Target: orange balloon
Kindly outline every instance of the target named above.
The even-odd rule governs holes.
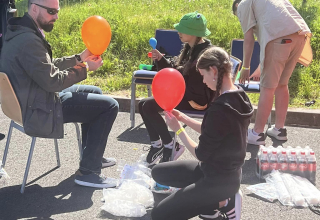
[[[88,18],[87,18],[83,24],[82,26],[81,35],[82,35],[82,39],[87,48],[92,54],[97,55],[101,55],[107,48],[110,42],[111,38],[111,29],[109,24],[103,17],[99,16],[92,16]]]

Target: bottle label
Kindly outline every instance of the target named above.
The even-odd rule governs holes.
[[[290,171],[296,171],[297,169],[297,164],[295,163],[290,163],[289,168]]]
[[[299,171],[303,172],[307,171],[307,164],[303,163],[301,163],[300,165],[299,163],[298,169],[299,167]]]
[[[308,171],[312,172],[316,172],[316,163],[309,163],[308,166]]]
[[[280,166],[280,170],[285,171],[289,170],[288,169],[288,163],[281,163]]]
[[[261,169],[262,171],[266,171],[269,170],[269,163],[267,162],[262,162],[261,165]]]
[[[272,163],[270,163],[270,170],[277,170],[278,168],[278,163],[276,162]]]

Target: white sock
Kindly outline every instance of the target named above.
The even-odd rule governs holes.
[[[255,132],[253,128],[252,131],[252,133],[255,135],[259,135],[259,133]]]
[[[152,147],[157,148],[161,148],[162,144],[162,142],[160,138],[159,140],[155,141],[151,141],[151,143]]]
[[[173,149],[174,140],[173,142],[173,140],[168,144],[164,144],[165,149],[166,148]]]

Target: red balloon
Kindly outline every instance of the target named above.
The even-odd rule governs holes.
[[[157,103],[162,109],[166,111],[170,111],[176,107],[181,101],[184,95],[185,91],[185,83],[184,79],[182,75],[178,70],[171,68],[165,68],[161,70],[155,75],[155,76],[152,83],[152,90],[154,98]]]

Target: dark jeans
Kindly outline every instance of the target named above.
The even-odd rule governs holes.
[[[64,90],[59,94],[62,102],[64,123],[76,122],[82,123],[81,127],[82,133],[82,144],[83,150],[82,159],[80,163],[80,171],[99,173],[101,172],[101,160],[103,156],[107,142],[108,136],[118,113],[119,106],[116,100],[103,94],[100,88],[94,86],[80,85],[74,85]]]
[[[139,103],[139,109],[140,115],[141,115],[146,127],[150,137],[150,141],[155,141],[161,139],[164,145],[165,144],[169,144],[172,140],[172,138],[170,134],[167,126],[164,120],[160,114],[158,113],[163,111],[163,110],[156,102],[153,97],[147,97],[149,98],[142,99]],[[195,110],[190,105],[184,98],[175,109],[182,110]]]
[[[184,220],[189,219],[200,214],[209,215],[214,214],[214,210],[219,208],[219,202],[227,199],[235,195],[238,191],[240,187],[240,181],[241,171],[230,174],[215,173],[209,177],[204,175],[201,169],[198,161],[190,160],[192,161],[177,161],[162,163],[155,166],[152,170],[152,176],[156,182],[164,185],[176,187],[181,189],[175,193],[167,197],[154,207],[151,214],[153,220]]]

